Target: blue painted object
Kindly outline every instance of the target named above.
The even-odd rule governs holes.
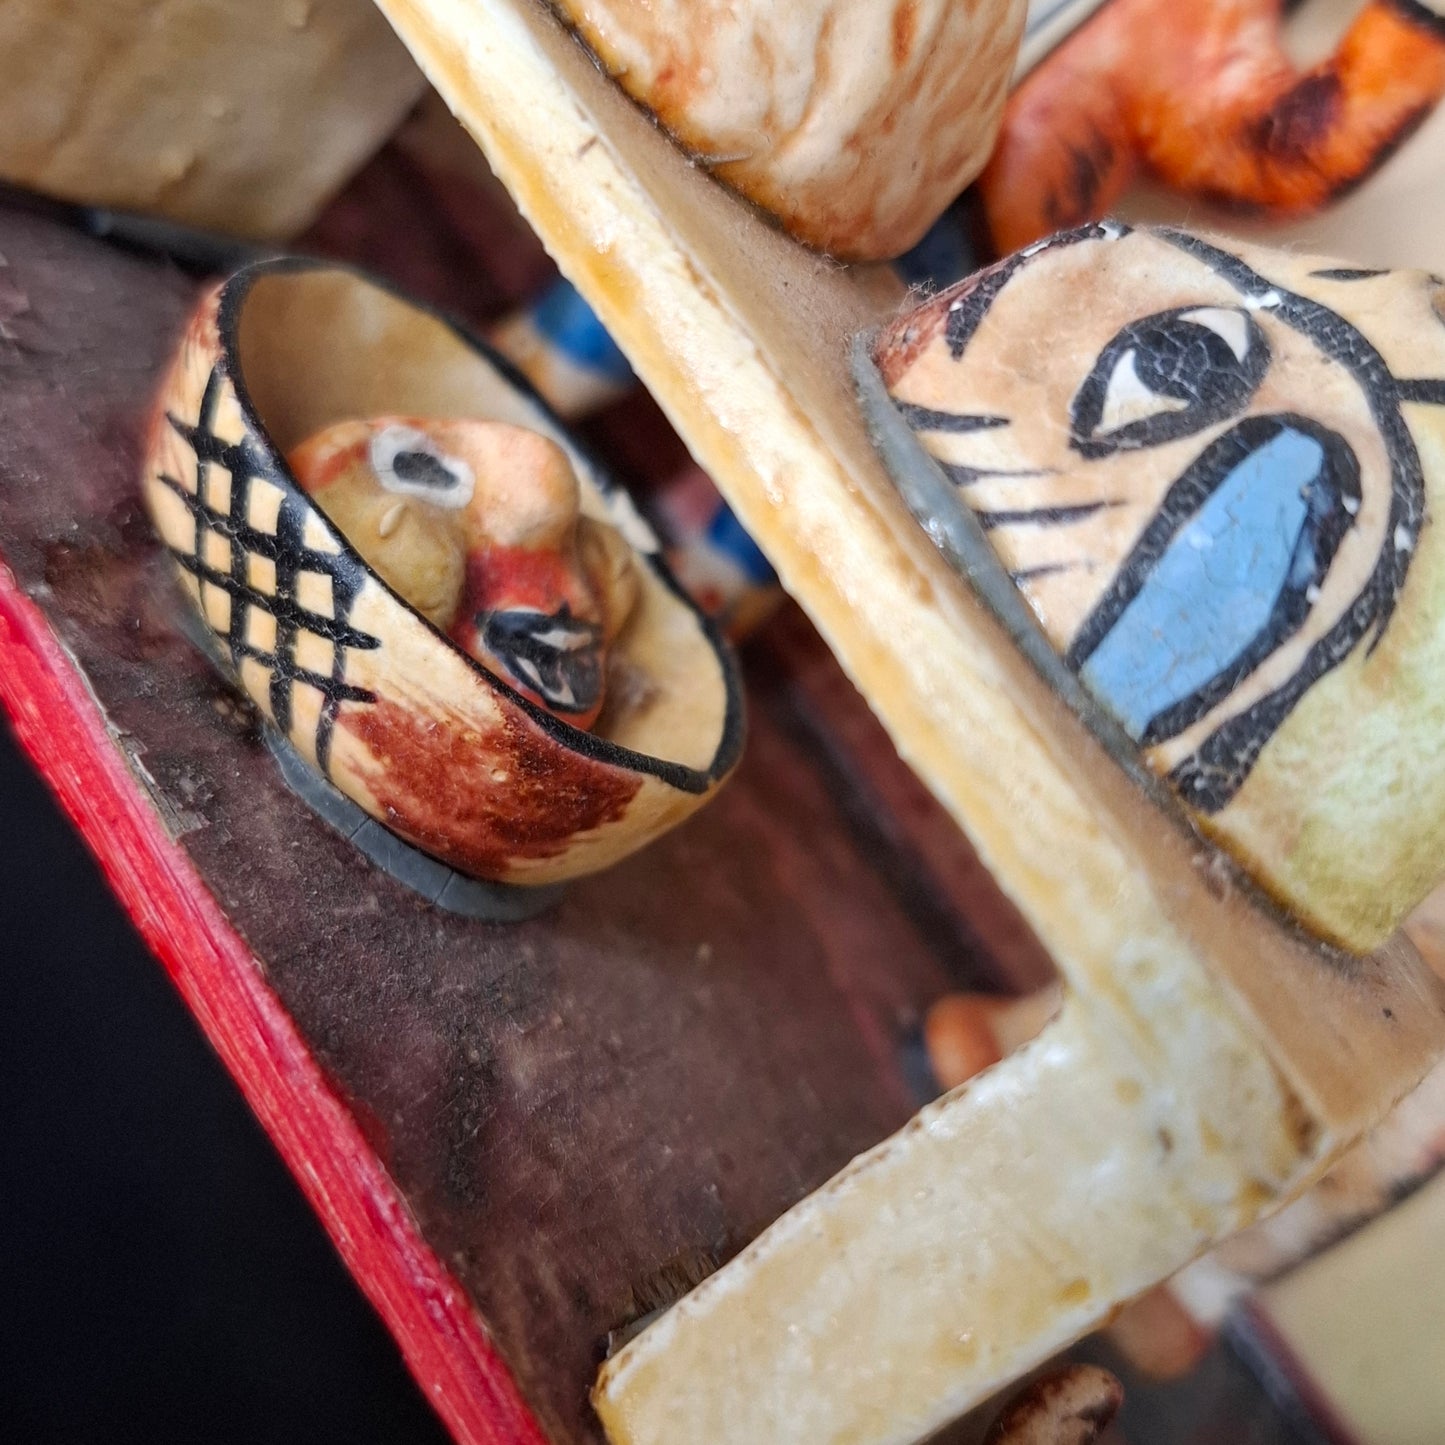
[[[596,373],[619,386],[630,384],[634,378],[628,361],[585,300],[564,278],[559,278],[550,289],[531,306],[530,313],[538,332],[574,364]]]
[[[1081,668],[1080,678],[1134,739],[1140,738],[1154,717],[1198,692],[1240,657],[1270,621],[1285,585],[1308,586],[1317,562],[1305,531],[1311,514],[1311,484],[1320,474],[1326,456],[1320,441],[1288,426],[1234,467],[1168,546],[1143,586]]]
[[[749,582],[760,586],[776,582],[776,574],[765,556],[725,502],[720,501],[718,509],[706,529],[706,535],[709,541],[740,568]]]
[[[904,282],[911,286],[925,286],[941,289],[961,279],[981,264],[974,247],[970,244],[958,207],[951,207],[943,213],[919,242],[891,264]]]
[[[573,364],[587,369],[619,385],[629,385],[635,380],[625,357],[583,297],[562,277],[529,309],[535,329]],[[777,577],[767,559],[722,498],[705,530],[706,540],[740,569],[750,585],[765,586],[774,583]]]

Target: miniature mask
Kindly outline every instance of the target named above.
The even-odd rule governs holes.
[[[1367,271],[1211,242],[1176,231],[1135,231],[1107,222],[1045,241],[941,295],[890,329],[876,353],[886,386],[917,438],[940,466],[1065,665],[1207,829],[1272,893],[1327,937],[1361,950],[1381,942],[1438,876],[1445,843],[1445,546],[1428,523],[1445,480],[1445,330],[1439,277]]]
[[[629,548],[613,527],[580,514],[580,484],[565,453],[555,442],[523,428],[496,422],[384,417],[333,424],[303,443],[287,459],[297,479],[386,582],[476,659],[536,704],[579,727],[591,727],[604,703],[607,650],[631,614],[638,588]]]

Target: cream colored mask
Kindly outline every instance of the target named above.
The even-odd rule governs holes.
[[[937,297],[889,329],[874,349],[885,386],[914,434],[948,480],[940,500],[982,534],[1083,695],[1172,787],[1191,814],[1274,897],[1326,939],[1363,952],[1385,939],[1445,865],[1445,545],[1428,521],[1445,478],[1445,286],[1426,273],[1365,271],[1316,258],[1285,256],[1174,231],[1134,231],[1109,221],[1043,241]]]

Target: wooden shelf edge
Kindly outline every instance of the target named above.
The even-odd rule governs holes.
[[[548,1445],[544,1435],[463,1290],[423,1239],[410,1211],[293,1022],[266,983],[249,948],[228,922],[128,768],[98,704],[41,613],[0,563],[0,699],[19,742],[98,861],[112,889],[175,985],[314,1209],[349,1270],[396,1340],[411,1373],[459,1445]]]

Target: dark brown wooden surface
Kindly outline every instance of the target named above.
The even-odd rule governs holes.
[[[605,1339],[674,1259],[702,1252],[723,1258],[858,1152],[902,1124],[918,1102],[906,1059],[923,1008],[946,987],[991,981],[972,934],[946,941],[909,893],[906,860],[881,858],[888,842],[837,789],[840,770],[818,762],[808,701],[767,667],[752,690],[752,736],[741,773],[712,808],[637,859],[574,888],[557,911],[523,926],[488,926],[436,912],[368,865],[284,789],[247,713],[174,627],[179,598],[136,502],[137,457],[154,387],[195,287],[166,264],[126,255],[35,217],[0,213],[0,556],[76,659],[138,776],[382,1155],[430,1242],[474,1299],[543,1425],[558,1444],[599,1438],[584,1397]]]

